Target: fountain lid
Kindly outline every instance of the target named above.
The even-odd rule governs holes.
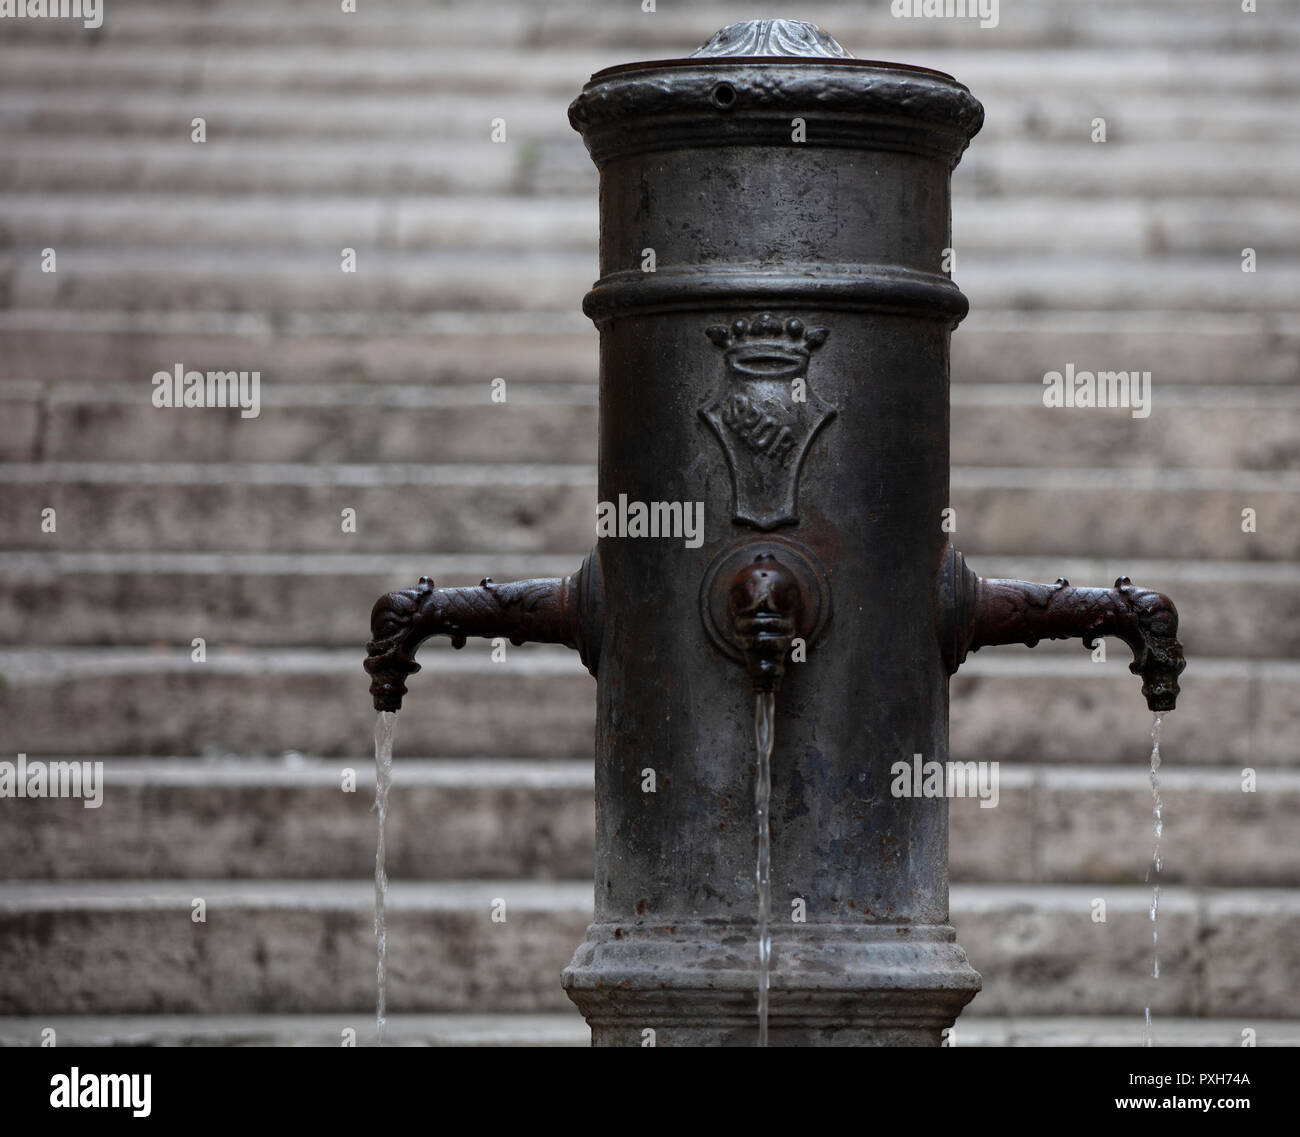
[[[917,73],[940,77],[954,83],[952,75],[931,68],[878,60],[860,59],[847,50],[825,28],[811,22],[787,19],[757,19],[738,22],[725,26],[688,56],[630,62],[601,69],[593,74],[592,81],[628,72],[699,65],[705,61],[715,60],[721,65],[749,63],[794,63],[835,65]]]
[[[728,24],[689,56],[621,64],[596,71],[569,108],[570,123],[580,132],[597,166],[632,152],[721,145],[789,145],[792,119],[816,116],[817,144],[865,149],[876,146],[912,152],[953,165],[983,121],[983,108],[964,86],[945,73],[924,67],[856,58],[820,26],[799,20],[761,19]]]
[[[691,58],[729,56],[759,57],[766,56],[786,56],[855,58],[819,25],[804,21],[783,19],[760,19],[733,23],[721,29],[692,54]]]

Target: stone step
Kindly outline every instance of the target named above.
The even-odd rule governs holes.
[[[8,349],[0,364],[5,379],[69,379],[103,381],[134,381],[180,362],[187,368],[261,370],[264,379],[309,384],[332,382],[398,382],[428,385],[480,383],[501,376],[511,384],[595,384],[598,371],[598,339],[592,324],[576,308],[566,313],[467,313],[457,311],[395,317],[372,313],[265,313],[78,311],[0,309],[0,327]],[[1283,379],[1294,365],[1300,374],[1300,321],[1292,332],[1269,331],[1272,321],[1258,317],[1223,317],[1231,344],[1257,361],[1257,371]]]
[[[0,553],[0,642],[14,647],[186,644],[198,628],[212,645],[356,647],[366,635],[360,619],[382,592],[409,585],[430,572],[442,587],[476,585],[486,574],[499,581],[570,575],[581,563],[584,552],[551,555],[450,554],[316,554]],[[1293,562],[1216,562],[1046,557],[1013,558],[988,556],[975,562],[982,576],[1047,581],[1063,576],[1080,584],[1108,584],[1121,575],[1175,598],[1181,617],[1180,635],[1191,658],[1300,659],[1300,564]],[[1078,643],[1044,643],[1036,651],[1078,655]],[[1112,639],[1106,649],[1122,658],[1127,649]]]
[[[951,390],[951,455],[954,464],[974,467],[990,461],[1059,468],[1107,467],[1114,469],[1146,467],[1255,470],[1300,468],[1300,389],[1238,388],[1165,384],[1160,371],[1150,371],[1150,404],[1145,408],[1068,408],[1043,406],[1047,389],[1042,381],[1020,384],[955,383]],[[1079,371],[1098,365],[1074,364]],[[62,452],[83,453],[69,447]],[[1066,364],[1051,370],[1064,372]]]
[[[0,942],[12,955],[0,981],[0,1008],[6,1014],[355,1012],[359,1034],[373,1023],[375,994],[374,884],[365,879],[352,882],[278,882],[156,881],[140,885],[115,882],[52,884],[45,882],[0,885]],[[445,1011],[455,1013],[563,1011],[570,1006],[558,978],[584,934],[591,917],[591,882],[451,882],[428,884],[393,881],[388,896],[388,1007],[394,1011]],[[492,922],[489,913],[495,898],[506,900],[505,922]],[[206,902],[206,923],[191,920],[193,898]]]
[[[146,1046],[337,1046],[346,1035],[357,1045],[373,1045],[375,1025],[358,1015],[332,1014],[194,1015],[161,1015],[0,1017],[0,1046],[40,1046],[43,1031],[53,1030],[58,1045],[67,1047]],[[575,1008],[564,1014],[402,1014],[386,1016],[385,1045],[480,1047],[521,1046],[589,1046],[591,1032]],[[1125,1047],[1142,1045],[1142,1031],[1131,1016],[1042,1016],[1007,1018],[976,1013],[977,1001],[948,1036],[949,1045],[964,1047]],[[1153,1024],[1153,1045],[1185,1047],[1239,1047],[1250,1029],[1257,1046],[1300,1046],[1300,1020],[1254,1018],[1247,1028],[1236,1018],[1162,1018]]]
[[[1152,798],[1149,773],[1134,762],[1126,768],[1006,764],[999,767],[998,805],[987,809],[974,797],[954,798],[950,804],[950,866],[953,880],[961,883],[1136,884],[1145,882],[1152,856]],[[1245,792],[1241,768],[1187,769],[1173,750],[1172,759],[1159,773],[1163,820],[1161,881],[1172,884],[1262,887],[1300,885],[1300,853],[1293,838],[1295,809],[1300,803],[1300,770],[1255,770],[1255,790]]]
[[[347,246],[273,255],[247,251],[185,250],[77,251],[59,258],[57,273],[42,272],[38,252],[8,254],[8,291],[12,307],[31,308],[257,311],[282,307],[355,313],[449,309],[540,312],[577,310],[597,274],[594,252],[404,252]],[[1275,258],[1266,272],[1243,274],[1239,255],[1123,259],[1066,255],[1051,259],[1004,256],[989,252],[967,254],[956,278],[974,305],[993,308],[1187,309],[1193,311],[1291,312],[1300,289],[1300,259]],[[340,248],[355,249],[357,272],[341,272]]]
[[[597,391],[596,384],[545,384],[505,377],[504,389],[491,375],[474,385],[287,384],[276,381],[273,373],[260,373],[257,421],[241,420],[239,430],[221,414],[176,416],[152,405],[152,372],[138,383],[85,381],[54,383],[0,380],[0,460],[31,460],[40,455],[74,455],[86,461],[335,462],[477,462],[596,463]],[[1243,426],[1257,421],[1266,428],[1286,420],[1287,392],[1260,390],[1255,397],[1259,407],[1241,411]]]
[[[60,259],[57,273],[43,273],[36,257],[33,276],[27,272],[29,257],[10,254],[9,293],[15,307],[195,309],[231,312],[272,309],[287,302],[307,310],[360,312],[397,310],[417,312],[460,306],[470,310],[564,311],[577,309],[597,274],[595,250],[579,253],[407,253],[364,249],[356,248],[356,273],[341,271],[340,248],[321,247],[314,253],[274,254],[204,250],[81,252]]]
[[[307,313],[301,312],[245,313],[0,308],[0,327],[8,348],[0,364],[0,379],[137,382],[177,363],[199,370],[257,369],[278,383],[364,382],[477,385],[496,377],[527,384],[595,384],[598,350],[595,330],[576,307],[568,312]],[[976,307],[952,337],[953,386],[1011,382],[1041,386],[1043,374],[1072,362],[1081,367],[1159,370],[1161,385],[1289,386],[1300,382],[1300,318],[1283,313],[1198,313],[1193,323],[1183,311],[1016,311]]]
[[[111,45],[120,42],[266,44],[279,36],[291,43],[360,44],[385,31],[395,38],[400,28],[421,36],[420,43],[489,48],[505,44],[563,49],[578,44],[618,43],[629,40],[673,50],[697,42],[736,15],[731,6],[717,3],[696,4],[685,10],[668,5],[649,17],[639,9],[603,9],[597,19],[588,4],[551,2],[542,14],[525,4],[484,0],[468,9],[424,5],[412,0],[393,0],[379,7],[360,5],[358,12],[345,14],[301,1],[266,9],[248,0],[181,1],[137,0],[90,36],[68,34],[69,22],[37,21],[13,23],[17,42]],[[1159,9],[1131,9],[1115,0],[1102,0],[1083,9],[1065,9],[1046,3],[1024,3],[998,13],[996,37],[979,27],[979,18],[917,19],[894,18],[890,5],[866,6],[832,0],[818,5],[818,19],[851,48],[850,35],[874,43],[968,44],[996,38],[998,47],[1094,43],[1125,45],[1149,42],[1135,30],[1169,29],[1169,17]],[[1212,26],[1222,47],[1269,47],[1276,30],[1286,30],[1292,0],[1280,0],[1247,17],[1211,0],[1184,0],[1178,11],[1178,32],[1199,45],[1196,31]]]
[[[587,547],[596,537],[596,485],[592,466],[549,464],[372,464],[48,462],[0,464],[0,551],[296,553],[550,553]],[[1300,559],[1300,471],[998,467],[957,466],[951,472],[954,539],[967,555],[1070,556],[1084,549],[1093,557],[1288,561]],[[159,411],[171,415],[199,414],[224,419],[228,428],[259,429],[236,409]],[[1255,532],[1243,532],[1243,509],[1255,510]],[[47,508],[55,509],[56,532],[42,532]],[[704,537],[710,539],[711,525],[729,525],[727,517],[706,518]]]
[[[191,880],[146,882],[12,882],[0,885],[0,942],[9,965],[0,974],[0,1006],[6,1015],[365,1013],[374,1003],[373,883],[369,882],[228,882]],[[1265,1018],[1300,1017],[1300,995],[1293,984],[1300,928],[1300,891],[1162,889],[1160,909],[1161,980],[1151,984],[1150,890],[1144,886],[955,886],[951,892],[952,922],[985,986],[974,1004],[987,1015],[1131,1015],[1139,1032],[1145,1005],[1154,1015]],[[395,1012],[475,1013],[564,1011],[568,1004],[558,980],[592,917],[590,882],[393,882],[388,899],[388,1006]],[[780,1003],[781,944],[778,932],[774,954],[774,1003]],[[194,922],[194,900],[203,900],[206,920]],[[1094,921],[1098,899],[1105,902],[1105,922]]]
[[[367,639],[366,614],[380,593],[411,585],[430,571],[440,586],[476,585],[486,575],[500,581],[568,575],[576,571],[586,553],[575,548],[572,553],[549,555],[457,554],[427,555],[266,554],[214,555],[135,553],[74,555],[0,554],[0,636],[15,645],[156,644],[174,641],[181,629],[203,628],[212,644],[357,646]],[[1259,590],[1286,595],[1288,585],[1260,583]],[[1237,566],[1224,566],[1226,579],[1238,581]],[[1261,572],[1266,566],[1239,566],[1249,572]]]
[[[430,144],[422,140],[347,142],[226,139],[199,145],[188,141],[118,140],[91,142],[55,138],[25,139],[6,146],[11,159],[0,170],[0,190],[16,192],[142,193],[188,193],[206,195],[321,193],[378,195],[468,193],[494,195],[536,191],[541,188],[539,164],[546,161],[551,191],[594,196],[597,178],[578,137],[558,135],[541,153],[535,142],[493,145],[489,140],[443,140]]]
[[[562,118],[544,133],[509,135],[503,145],[490,142],[490,116],[479,139],[427,138],[361,140],[234,138],[212,137],[203,145],[191,143],[184,132],[174,141],[140,138],[17,137],[6,145],[7,160],[0,172],[0,191],[8,193],[191,193],[202,195],[328,193],[344,195],[525,194],[595,197],[598,178],[580,139]],[[1105,144],[1089,142],[1085,116],[1079,141],[1049,141],[1023,137],[976,139],[954,175],[955,200],[1029,196],[1188,199],[1249,197],[1287,200],[1300,168],[1300,153],[1273,139],[1224,140],[1196,147],[1181,139],[1127,139],[1118,131]],[[189,128],[190,109],[181,112],[178,133]],[[1243,246],[1255,239],[1251,225],[1243,223]]]
[[[519,137],[563,137],[567,127],[567,109],[581,77],[576,75],[574,92],[507,92],[490,96],[449,91],[433,95],[410,93],[397,98],[359,92],[345,104],[327,103],[318,96],[285,91],[269,102],[265,94],[238,89],[209,92],[180,104],[174,91],[126,89],[88,116],[84,91],[36,88],[10,94],[0,109],[0,128],[7,137],[150,138],[189,142],[194,115],[204,116],[209,143],[254,138],[355,140],[457,138],[481,140],[491,129],[491,120],[500,116]],[[1054,87],[1040,90],[1030,106],[1021,94],[1000,90],[983,96],[986,116],[977,145],[1012,139],[1092,143],[1094,117],[1105,118],[1107,143],[1160,142],[1176,136],[1188,143],[1285,142],[1300,139],[1300,127],[1284,105],[1258,99],[1230,101],[1201,90],[1144,92],[1140,97],[1124,90],[1060,90]],[[809,126],[810,139],[816,136],[815,121]],[[491,55],[483,52],[485,66],[491,66]]]
[[[350,244],[370,249],[459,249],[590,253],[596,246],[598,223],[595,197],[560,196],[456,195],[363,197],[300,195],[211,196],[198,194],[22,194],[0,194],[0,235],[10,244],[53,246],[75,258],[74,246],[87,249],[172,247],[178,244],[221,249],[331,249]],[[1262,198],[1256,205],[1271,234],[1286,205]],[[1222,217],[1222,204],[1209,200],[1189,206],[1203,210],[1208,224],[1212,216]],[[1133,218],[1115,208],[1112,218],[1131,231]],[[1280,225],[1276,237],[1282,241],[1291,227]]]
[[[488,376],[478,385],[438,386],[354,384],[281,384],[263,372],[259,384],[260,413],[254,430],[236,429],[209,416],[175,417],[152,405],[153,384],[148,377],[140,384],[100,382],[46,383],[0,381],[0,459],[29,460],[41,454],[77,455],[81,460],[256,462],[418,462],[431,457],[441,462],[596,462],[597,391],[596,384],[540,384],[507,380],[503,389]],[[1286,421],[1285,392],[1263,390],[1260,409],[1242,411],[1242,426],[1257,422],[1267,430]],[[1258,461],[1262,453],[1240,448]]]
[[[169,755],[191,753],[199,741],[204,757],[277,755],[289,751],[329,756],[344,755],[363,766],[371,760],[374,717],[362,664],[368,631],[368,605],[357,613],[357,647],[351,650],[245,651],[212,650],[203,664],[193,661],[191,651],[104,649],[0,652],[0,734],[5,740],[0,752]],[[533,645],[510,650],[506,662],[492,663],[488,641],[477,641],[457,656],[445,642],[430,643],[419,653],[430,700],[411,699],[404,709],[399,753],[567,758],[592,752],[595,689],[575,653]],[[78,703],[99,708],[93,721],[71,710]]]
[[[141,1015],[73,1017],[53,1016],[0,1018],[0,1047],[40,1045],[43,1031],[53,1030],[58,1047],[173,1046],[187,1047],[276,1046],[340,1046],[346,1037],[353,1046],[375,1045],[374,1018],[359,1014]],[[590,1029],[572,1005],[568,1012],[519,1014],[414,1014],[386,1015],[384,1046],[481,1047],[589,1047]],[[1231,1024],[1192,1020],[1182,1029],[1169,1019],[1164,1037],[1204,1038],[1212,1046],[1231,1033]],[[1288,1045],[1290,1023],[1269,1023],[1259,1045]],[[1051,1028],[1069,1037],[1089,1033],[1090,1022],[1052,1021]],[[984,1024],[973,1038],[989,1038],[996,1032]],[[1033,1029],[1032,1024],[1016,1023],[1018,1033]],[[1093,1030],[1119,1031],[1120,1026],[1102,1027]]]
[[[367,763],[293,757],[281,761],[170,759],[109,759],[103,763],[102,804],[91,810],[75,799],[33,798],[6,803],[11,822],[0,828],[0,871],[5,879],[260,878],[359,878],[371,870],[376,840],[372,772]],[[403,758],[396,763],[386,840],[388,873],[393,880],[584,878],[592,873],[594,836],[592,761],[546,762],[518,759],[438,760]],[[954,798],[949,812],[951,877],[958,883],[1141,883],[1151,857],[1151,796],[1148,775],[1135,760],[1126,768],[1000,766],[996,801],[986,809],[974,797]],[[1160,775],[1164,817],[1162,881],[1167,884],[1265,886],[1300,886],[1300,851],[1291,837],[1300,800],[1300,770],[1258,769],[1255,790],[1245,794],[1239,768],[1188,769],[1175,764],[1176,756]],[[777,857],[781,848],[779,825],[774,836]]]
[[[575,196],[439,195],[377,198],[255,195],[225,197],[200,194],[47,194],[29,192],[0,195],[0,240],[29,248],[55,247],[65,262],[106,249],[167,250],[179,245],[202,249],[245,250],[263,256],[271,249],[302,251],[354,247],[377,250],[460,250],[561,253],[590,252],[595,246],[598,223],[596,198]],[[1239,259],[1245,238],[1239,216],[1250,216],[1249,239],[1260,258],[1294,257],[1300,250],[1300,207],[1294,201],[1265,198],[1225,200],[1211,197],[1152,201],[1121,195],[1098,199],[1047,195],[994,197],[965,194],[954,203],[953,230],[960,238],[959,265],[965,270],[964,253],[1013,257],[1025,253],[1145,256],[1224,254]]]
[[[1292,472],[1270,473],[1206,469],[1154,470],[982,467],[954,467],[951,500],[959,536],[953,538],[970,557],[992,554],[1060,555],[1086,547],[1091,555],[1205,559],[1296,559],[1300,549],[1300,476]],[[1253,533],[1242,532],[1246,507],[1268,520]]]
[[[393,41],[340,51],[336,45],[271,42],[235,46],[182,45],[163,51],[146,42],[94,43],[78,31],[58,43],[12,43],[0,50],[0,84],[8,88],[168,91],[201,101],[208,93],[260,91],[269,95],[317,93],[345,102],[355,94],[428,95],[442,92],[499,95],[526,90],[574,98],[592,72],[644,58],[670,58],[692,49],[713,31],[670,36],[659,54],[638,34],[635,40],[592,46],[504,46],[472,51],[453,41],[411,50],[408,27],[398,25]],[[1061,42],[1059,29],[1052,45],[1028,51],[1009,45],[991,46],[997,35],[968,28],[968,43],[950,47],[918,42],[895,57],[909,64],[937,69],[957,77],[979,98],[1016,90],[1095,92],[1098,99],[1185,91],[1202,93],[1206,74],[1225,98],[1256,95],[1261,101],[1280,100],[1300,88],[1300,79],[1284,46],[1295,39],[1294,21],[1278,14],[1257,32],[1260,46],[1228,51],[1218,42],[1194,48],[1171,42],[1166,45],[1076,45]],[[919,42],[956,21],[908,20]],[[290,38],[296,38],[296,24],[285,23]],[[1287,28],[1275,41],[1273,28]],[[658,15],[639,22],[652,26]]]
[[[292,756],[276,761],[131,760],[109,759],[103,765],[103,805],[72,814],[69,799],[27,799],[2,803],[10,823],[0,827],[0,871],[6,879],[228,878],[359,879],[373,872],[376,840],[374,763],[361,760],[320,760]],[[387,871],[393,881],[464,879],[581,879],[593,875],[594,795],[592,762],[512,759],[400,759],[396,762],[386,830]]]
[[[950,1032],[948,1044],[969,1047],[1134,1047],[1143,1045],[1143,1027],[1135,1024],[1132,1016],[1044,1016],[1009,1018],[980,1015],[973,1005],[960,1019],[955,1036]],[[1152,1045],[1160,1047],[1242,1047],[1248,1037],[1258,1046],[1300,1046],[1300,1024],[1290,1020],[1261,1019],[1247,1026],[1237,1019],[1179,1018],[1164,1016],[1152,1023]]]
[[[152,406],[152,373],[133,382],[0,380],[0,461],[38,461],[41,456],[75,455],[79,461],[145,461],[406,463],[432,458],[440,462],[596,462],[597,390],[596,384],[496,384],[488,377],[473,385],[286,384],[263,372],[259,386],[260,411],[256,425],[237,430],[221,416],[176,413]],[[956,384],[951,391],[952,462],[973,467],[986,462],[1077,468],[1190,467],[1268,471],[1300,468],[1300,388],[1164,386],[1153,371],[1146,408],[1086,408],[1044,407],[1044,384]],[[493,400],[497,390],[504,390],[505,402]]]
[[[362,665],[365,632],[359,629],[356,649],[270,650],[208,645],[205,663],[194,662],[188,638],[170,648],[0,649],[0,756],[27,752],[31,757],[67,754],[162,756],[192,754],[202,744],[202,757],[273,756],[289,751],[368,763],[374,719]],[[968,660],[951,683],[953,759],[1059,764],[1114,763],[1146,768],[1151,718],[1119,647],[1097,664],[1076,645],[1079,657],[1015,647],[987,649]],[[425,757],[498,756],[571,759],[592,754],[596,688],[574,652],[535,644],[509,650],[504,662],[492,662],[489,641],[476,641],[458,655],[442,640],[425,644],[397,730],[397,754]],[[1194,659],[1182,677],[1179,709],[1168,717],[1164,748],[1166,765],[1240,767],[1299,766],[1293,726],[1300,712],[1300,662]]]
[[[57,540],[90,551],[299,551],[330,552],[467,550],[472,552],[541,553],[591,546],[596,537],[595,480],[592,466],[528,465],[344,465],[285,464],[189,465],[97,463],[85,464],[0,465],[0,483],[6,487],[0,506],[0,532],[12,540],[39,545],[41,510],[51,505],[60,517]],[[216,411],[232,425],[256,424],[231,409]],[[344,532],[348,509],[355,510],[355,532]],[[34,508],[34,528],[24,520]]]

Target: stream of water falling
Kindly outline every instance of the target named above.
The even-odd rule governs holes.
[[[382,1047],[386,1015],[386,900],[388,892],[388,881],[386,866],[385,832],[388,800],[392,777],[392,751],[396,712],[379,712],[375,732],[376,795],[374,808],[378,816],[378,832],[375,871],[374,923],[377,946],[377,1043]]]
[[[1158,933],[1159,877],[1162,867],[1160,848],[1163,829],[1162,804],[1159,781],[1159,770],[1161,763],[1160,745],[1163,717],[1157,712],[1151,731],[1152,747],[1150,759],[1150,778],[1153,800],[1153,825],[1154,841],[1151,861],[1146,876],[1148,884],[1155,877],[1152,902],[1149,913],[1152,924],[1153,965],[1152,984],[1159,979]],[[1151,1026],[1151,1012],[1149,1004],[1145,1011],[1145,1023],[1142,1044],[1147,1048],[1153,1045]]]
[[[755,734],[757,761],[755,796],[757,835],[756,883],[758,904],[757,927],[759,965],[758,976],[758,1047],[768,1046],[768,1004],[771,946],[769,923],[771,911],[770,870],[771,836],[770,831],[771,761],[774,739],[774,692],[758,693],[755,700]]]

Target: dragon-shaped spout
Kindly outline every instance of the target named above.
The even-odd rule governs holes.
[[[1186,665],[1178,635],[1178,613],[1171,599],[1160,593],[1134,586],[1127,576],[1117,579],[1113,588],[1077,588],[1060,578],[1053,586],[1017,580],[980,578],[966,567],[960,553],[949,545],[938,596],[938,626],[949,673],[955,672],[968,653],[986,646],[1018,643],[1033,647],[1042,639],[1080,638],[1087,647],[1094,647],[1098,637],[1112,635],[1124,641],[1135,654],[1129,670],[1142,677],[1142,692],[1152,712],[1173,711],[1179,692],[1178,677]]]
[[[755,692],[775,692],[785,674],[785,664],[801,618],[802,594],[798,577],[772,554],[760,554],[734,577],[729,590],[728,613],[736,638],[742,649],[748,674]]]
[[[447,635],[456,649],[464,646],[468,637],[505,638],[517,646],[526,642],[557,643],[577,649],[591,674],[596,674],[600,609],[597,560],[593,555],[574,576],[497,584],[487,577],[476,587],[438,589],[431,577],[422,577],[416,587],[382,595],[373,607],[371,621],[372,640],[368,643],[365,669],[372,678],[370,689],[376,711],[398,711],[407,690],[404,679],[421,669],[414,657],[419,645],[433,635]]]

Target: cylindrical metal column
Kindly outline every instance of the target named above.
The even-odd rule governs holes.
[[[723,30],[695,58],[617,67],[595,74],[569,112],[600,170],[601,276],[584,305],[601,332],[599,491],[601,502],[704,504],[699,547],[683,536],[603,536],[596,547],[603,587],[596,756],[597,853],[594,924],[563,980],[602,1045],[638,1043],[653,1028],[657,1044],[754,1042],[756,949],[753,696],[713,601],[737,565],[763,551],[798,569],[815,594],[816,618],[805,626],[806,660],[791,662],[777,697],[772,809],[773,957],[770,1040],[775,1044],[934,1043],[980,984],[948,926],[947,807],[943,797],[893,797],[890,767],[899,760],[947,761],[947,673],[935,624],[936,587],[948,544],[940,519],[948,501],[948,346],[967,301],[945,273],[951,170],[983,119],[980,104],[954,79],[933,71],[851,59],[819,28],[787,21],[755,21]]]

